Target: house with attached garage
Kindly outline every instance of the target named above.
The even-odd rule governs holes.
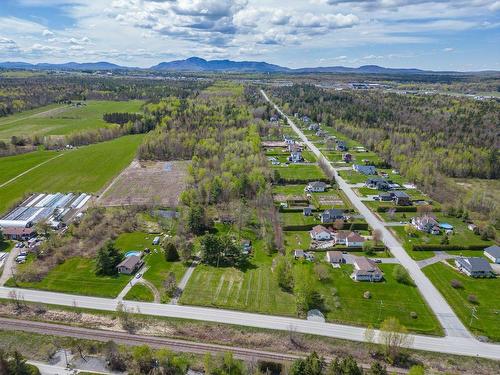
[[[369,188],[376,189],[384,191],[389,190],[390,188],[389,182],[385,179],[380,177],[371,177],[365,182],[365,186]]]
[[[484,255],[488,258],[493,262],[497,264],[500,264],[500,246],[494,245],[484,249]]]
[[[130,275],[131,274],[138,270],[143,264],[143,262],[140,256],[132,255],[130,256],[125,258],[122,262],[117,265],[117,269],[119,273]]]
[[[440,233],[439,224],[435,217],[434,217],[430,215],[422,215],[424,216],[419,216],[411,218],[411,223],[417,230],[425,232],[434,234],[438,234]]]
[[[321,223],[332,223],[336,220],[343,220],[347,219],[343,211],[339,209],[327,209],[320,215],[320,219]]]
[[[355,232],[350,232],[346,238],[346,246],[351,247],[362,247],[364,242],[366,241],[364,237]]]
[[[459,257],[455,259],[455,264],[458,270],[463,273],[471,277],[478,278],[496,277],[490,265],[487,260],[481,257]]]
[[[364,281],[377,282],[383,280],[383,273],[374,261],[369,259],[365,257],[355,257],[353,262],[354,268],[351,278],[356,281]]]
[[[310,232],[310,235],[313,240],[320,241],[324,241],[331,240],[332,238],[332,231],[329,229],[321,225],[315,225]]]
[[[304,190],[307,192],[325,192],[327,185],[327,184],[321,181],[312,181],[314,182],[309,182],[307,186],[306,186]]]
[[[326,254],[326,258],[329,263],[334,264],[340,264],[345,263],[345,258],[344,260],[342,252],[338,251],[327,251]]]
[[[308,126],[308,130],[316,132],[317,131],[320,129],[320,125],[316,123],[312,123]]]
[[[395,204],[401,206],[406,206],[411,205],[411,200],[410,196],[406,193],[402,191],[395,191],[391,193]]]
[[[290,155],[288,158],[289,161],[295,163],[301,162],[305,160],[303,159],[302,154],[302,149],[299,145],[295,144],[294,144],[289,148],[290,150]]]
[[[367,175],[374,175],[376,174],[376,170],[375,166],[369,165],[363,165],[353,164],[353,170],[359,173]]]

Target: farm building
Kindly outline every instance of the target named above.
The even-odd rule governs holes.
[[[39,222],[46,222],[56,229],[60,227],[88,202],[91,196],[87,194],[59,193],[53,194],[36,194],[32,195],[0,220],[0,226],[7,235],[12,232],[13,238],[30,236],[29,231],[20,232],[11,228],[31,228]]]

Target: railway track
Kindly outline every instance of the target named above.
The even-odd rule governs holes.
[[[31,333],[44,334],[55,336],[69,337],[93,340],[105,342],[110,341],[129,346],[148,345],[154,349],[167,348],[175,352],[182,352],[203,355],[207,353],[216,354],[231,352],[235,358],[247,361],[266,361],[283,363],[290,362],[300,358],[304,358],[306,354],[302,355],[291,354],[251,349],[239,347],[205,343],[199,343],[185,340],[162,337],[138,335],[121,332],[70,326],[59,324],[35,321],[31,321],[0,317],[0,330],[22,331]],[[399,368],[387,367],[388,372],[395,374],[407,374],[407,371]],[[371,365],[365,364],[360,365],[365,369],[369,369]],[[329,363],[332,359],[330,358],[324,358]]]

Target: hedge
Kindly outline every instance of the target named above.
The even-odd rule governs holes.
[[[314,223],[313,224],[293,225],[291,225],[283,226],[283,230],[288,231],[306,231],[311,230],[314,226],[319,225],[327,225],[329,224]],[[359,222],[360,223],[351,223],[347,222],[349,223],[344,223],[343,230],[352,230],[350,231],[359,230],[368,230],[368,224]]]
[[[316,178],[318,179],[310,178],[302,179],[298,178],[292,179],[287,179],[280,177],[279,182],[281,184],[285,184],[283,185],[290,184],[308,184],[309,182],[316,181],[320,181],[329,184],[333,183],[331,182],[333,181],[327,178]]]
[[[397,212],[417,212],[417,210],[418,206],[381,206],[377,207],[376,211],[382,213],[389,211],[390,209],[394,209],[396,213]],[[432,212],[439,212],[440,208],[433,206],[432,207]]]
[[[414,251],[441,251],[464,250],[483,250],[488,246],[482,245],[447,245],[437,244],[433,245],[431,244],[423,244],[421,245],[413,245],[412,247]]]

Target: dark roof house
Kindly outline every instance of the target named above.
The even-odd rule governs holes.
[[[490,265],[487,260],[481,257],[460,257],[455,259],[455,264],[460,271],[465,274],[472,277],[494,277],[493,271]]]
[[[338,219],[345,219],[345,216],[343,211],[339,209],[329,209],[327,210],[326,210],[322,213],[320,218],[322,223],[331,223]]]

